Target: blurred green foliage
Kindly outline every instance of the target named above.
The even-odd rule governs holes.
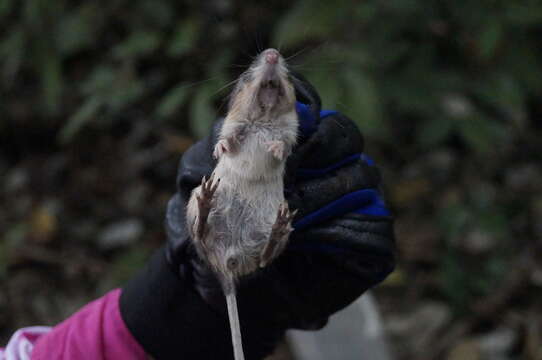
[[[508,188],[506,169],[540,161],[540,96],[542,92],[542,1],[424,1],[420,0],[323,2],[318,0],[278,1],[264,3],[237,1],[112,0],[108,1],[42,0],[0,0],[0,110],[0,139],[28,137],[28,128],[48,129],[59,149],[77,149],[74,144],[97,132],[109,133],[122,120],[144,121],[196,137],[204,136],[219,112],[223,114],[228,85],[259,50],[269,46],[278,47],[290,60],[293,68],[303,73],[320,91],[325,107],[340,109],[358,123],[368,139],[369,149],[381,162],[391,188],[391,199],[399,213],[422,219],[434,215],[443,257],[439,262],[440,291],[461,312],[474,297],[489,292],[524,237],[536,236],[522,215],[531,205],[515,198],[514,189]],[[494,239],[485,270],[477,272],[464,264],[465,256],[457,241],[474,233]],[[128,271],[122,263],[124,258],[131,270],[145,258],[130,252],[115,265],[124,280]],[[433,166],[430,154],[444,154],[445,161]],[[421,178],[428,184],[410,188]],[[17,149],[24,154],[24,145]]]
[[[537,50],[539,43],[534,31],[542,19],[542,5],[535,1],[521,3],[496,1],[466,2],[428,2],[409,0],[386,2],[368,1],[362,2],[340,1],[331,3],[312,0],[297,1],[287,8],[280,2],[263,8],[274,21],[274,27],[254,29],[262,35],[253,34],[234,18],[244,4],[235,2],[211,3],[142,0],[99,2],[27,0],[18,2],[1,0],[0,17],[4,30],[0,41],[3,105],[9,118],[14,96],[31,107],[27,111],[42,119],[61,118],[60,140],[69,141],[90,121],[106,126],[129,108],[144,107],[148,117],[178,119],[190,113],[190,131],[201,137],[215,116],[214,102],[225,96],[218,89],[232,79],[231,62],[240,48],[243,36],[260,36],[272,39],[268,43],[284,50],[286,54],[301,49],[302,70],[319,88],[328,107],[337,107],[351,115],[368,134],[384,141],[392,141],[394,134],[392,120],[399,116],[410,118],[420,148],[429,148],[444,141],[452,134],[457,135],[476,151],[487,154],[508,133],[524,128],[527,100],[540,94],[541,60]],[[38,82],[39,90],[21,98],[29,82]]]

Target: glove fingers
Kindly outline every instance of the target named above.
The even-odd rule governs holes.
[[[343,168],[333,171],[325,176],[313,179],[298,182],[294,188],[287,192],[287,198],[290,208],[295,209],[300,209],[295,219],[300,219],[316,211],[346,195],[360,189],[374,188],[378,186],[378,179],[375,175],[373,169],[360,159],[359,160]]]
[[[355,124],[348,118],[341,114],[337,114],[322,119],[316,132],[304,143],[297,147],[292,155],[288,158],[288,168],[295,172],[301,164],[305,168],[324,168],[332,165],[346,158],[355,154],[359,154],[363,152],[364,142],[361,134]]]
[[[216,311],[224,314],[227,313],[226,302],[221,284],[216,276],[208,266],[208,265],[201,260],[195,252],[193,246],[190,246],[188,252],[190,257],[186,258],[192,258],[191,264],[192,272],[191,277],[197,291],[202,298]]]
[[[291,70],[290,71],[295,91],[296,99],[301,102],[310,106],[311,107],[311,111],[315,119],[318,119],[321,108],[321,99],[318,93],[311,83],[309,83],[303,75],[295,71]]]
[[[307,230],[294,235],[287,250],[296,253],[304,253],[313,254],[318,257],[323,256],[337,265],[348,269],[364,279],[374,278],[378,280],[383,278],[393,270],[394,262],[393,244],[394,240],[392,220],[388,218],[374,219],[360,214],[349,214],[344,217],[331,220],[322,225],[313,227]]]
[[[392,222],[390,218],[372,219],[366,216],[358,214],[349,214],[344,217],[331,220],[322,225],[313,227],[294,236],[286,252],[310,254],[319,259],[324,259],[328,264],[332,264],[335,269],[343,269],[371,286],[385,278],[394,268],[394,259],[393,246],[394,238]]]
[[[289,327],[303,329],[310,329],[322,323],[335,312],[347,306],[361,295],[374,282],[368,282],[363,278],[341,265],[339,266],[327,256],[322,254],[309,254],[286,252],[277,261],[277,266],[283,277],[287,277],[287,281],[283,282],[281,287],[276,290],[287,306],[286,312],[290,313]]]
[[[362,255],[366,253],[373,253],[385,255],[390,255],[392,251],[394,239],[393,226],[392,220],[388,217],[376,218],[360,214],[350,213],[343,217],[330,220],[320,225],[312,227],[299,233],[294,233],[289,248],[312,252],[335,253],[341,255],[350,253],[356,255]]]

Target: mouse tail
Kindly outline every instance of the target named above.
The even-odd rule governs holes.
[[[234,360],[245,360],[244,356],[240,326],[238,311],[237,300],[235,288],[235,284],[231,283],[228,287],[228,291],[226,291],[225,295],[227,303],[228,314],[230,325],[234,355]]]

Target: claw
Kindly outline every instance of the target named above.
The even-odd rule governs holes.
[[[297,210],[290,212],[287,203],[284,203],[279,206],[277,213],[277,217],[271,231],[268,242],[261,253],[259,266],[264,267],[280,254],[286,246],[290,234],[293,230],[291,222],[293,218],[297,213]]]
[[[213,153],[213,158],[218,159],[225,153],[230,152],[230,148],[228,142],[228,140],[224,139],[220,139],[215,146]]]
[[[220,182],[220,179],[217,179],[213,186],[212,185],[211,192],[214,193],[216,191]]]
[[[284,157],[284,142],[282,141],[271,141],[267,143],[268,149],[268,151],[272,153],[274,157],[278,159],[278,160],[282,160]]]
[[[215,183],[215,175],[216,174],[212,173],[208,180],[205,175],[202,179],[199,193],[195,194],[199,211],[195,233],[198,239],[201,239],[203,246],[205,239],[205,229],[208,216],[212,207],[212,203],[213,197],[218,187],[220,180],[219,178]]]

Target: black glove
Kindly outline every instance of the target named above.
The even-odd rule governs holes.
[[[291,209],[298,209],[288,247],[282,255],[265,268],[240,280],[238,291],[238,304],[246,359],[261,359],[271,352],[288,328],[315,329],[324,325],[330,315],[350,304],[366,290],[384,279],[394,268],[394,244],[392,220],[380,198],[378,172],[370,160],[363,156],[363,139],[352,121],[336,112],[319,112],[319,98],[310,86],[300,81],[295,88],[304,87],[296,95],[313,106],[298,105],[302,135],[300,143],[288,160],[285,182],[287,200]],[[233,358],[225,301],[221,288],[214,275],[195,253],[185,227],[185,207],[193,188],[199,185],[203,176],[209,176],[216,164],[212,154],[222,122],[218,121],[211,135],[190,148],[182,158],[177,180],[178,192],[169,202],[166,218],[168,241],[166,252],[159,251],[145,270],[125,287],[121,299],[121,312],[128,327],[143,347],[157,359],[214,359]],[[170,267],[165,264],[165,254]],[[314,117],[321,114],[321,120]]]

